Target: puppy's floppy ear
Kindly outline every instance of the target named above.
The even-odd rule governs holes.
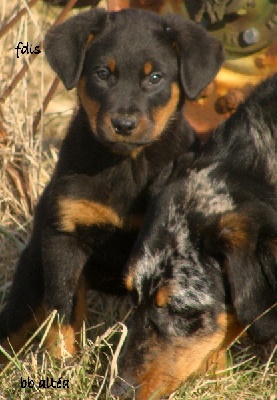
[[[103,9],[94,9],[73,17],[58,25],[54,25],[48,32],[46,35],[44,45],[45,51],[49,64],[58,75],[68,90],[73,88],[76,84],[80,77],[82,70],[88,40],[90,34],[94,35],[102,30],[106,21],[107,15],[106,11]]]
[[[220,216],[213,225],[206,232],[206,244],[211,250],[222,254],[225,258],[228,278],[230,284],[232,301],[239,320],[245,327],[249,325],[248,334],[257,342],[267,341],[277,333],[277,218],[277,214],[261,207],[258,211],[229,212]]]
[[[221,66],[224,59],[223,46],[218,40],[214,38],[200,25],[185,19],[178,15],[174,14],[170,14],[164,17],[165,23],[165,30],[168,35],[177,46],[180,56],[181,65],[180,66],[180,72],[181,82],[188,98],[195,99],[200,93],[213,79]]]

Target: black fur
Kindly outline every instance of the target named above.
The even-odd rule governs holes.
[[[223,60],[222,46],[200,27],[177,16],[161,17],[151,13],[134,10],[110,13],[98,8],[78,15],[51,29],[45,38],[45,51],[50,64],[60,77],[68,90],[77,85],[80,101],[79,108],[69,127],[67,135],[62,145],[58,162],[52,177],[39,202],[35,213],[33,233],[29,243],[19,261],[9,299],[0,316],[0,341],[19,331],[23,325],[35,316],[39,307],[43,305],[48,312],[56,309],[64,325],[72,325],[77,317],[75,313],[76,295],[79,280],[83,272],[92,288],[114,293],[123,293],[122,270],[138,233],[139,223],[131,222],[143,218],[147,205],[148,188],[163,167],[180,154],[187,154],[187,163],[191,162],[197,143],[194,133],[183,117],[181,109],[185,96],[194,97],[207,85],[217,72]]]

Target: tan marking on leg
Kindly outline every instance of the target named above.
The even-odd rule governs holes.
[[[76,351],[75,336],[75,331],[71,325],[59,325],[58,323],[54,323],[51,327],[48,333],[45,343],[45,347],[53,357],[60,358],[74,355]]]
[[[138,260],[133,258],[133,259],[130,260],[128,264],[128,271],[126,271],[126,275],[124,277],[124,284],[127,290],[129,291],[133,291],[135,287],[134,283],[136,275],[137,266]]]
[[[74,308],[73,313],[73,320],[72,324],[60,324],[57,322],[53,323],[48,333],[45,343],[45,347],[53,357],[59,358],[70,355],[73,356],[78,349],[79,351],[79,345],[81,341],[81,334],[83,323],[87,317],[86,285],[84,276],[81,274],[75,296],[76,296]]]
[[[76,295],[76,301],[74,311],[73,324],[73,328],[75,332],[77,343],[81,343],[81,333],[83,326],[83,322],[87,320],[88,313],[87,311],[86,284],[85,279],[83,274],[81,274]]]
[[[156,108],[153,112],[153,117],[155,124],[154,129],[152,135],[154,139],[158,139],[161,133],[163,132],[174,113],[176,111],[179,100],[180,92],[178,85],[176,83],[172,83],[171,86],[171,95],[169,100],[167,104],[163,106],[159,107]]]
[[[44,307],[40,306],[37,311],[35,311],[32,319],[22,325],[17,331],[10,334],[9,337],[2,342],[1,345],[7,352],[12,354],[18,352],[25,344],[28,339],[28,336],[33,332],[41,325],[44,320],[46,315]],[[0,363],[5,363],[9,360],[0,352]],[[10,352],[12,347],[12,353]]]
[[[59,230],[66,232],[74,232],[78,225],[89,226],[98,225],[112,225],[121,229],[123,222],[116,212],[109,207],[102,204],[84,199],[73,199],[61,196],[58,201],[59,217]]]
[[[80,98],[80,100],[87,114],[92,131],[95,133],[97,132],[97,117],[100,107],[99,103],[95,100],[89,97],[86,91],[86,77],[81,77],[77,85],[77,91]]]

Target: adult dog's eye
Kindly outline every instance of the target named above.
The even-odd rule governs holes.
[[[101,80],[106,81],[110,78],[110,72],[108,68],[98,68],[95,72],[96,76]]]
[[[163,77],[161,73],[155,72],[153,73],[149,76],[149,83],[153,85],[155,85],[159,83],[162,79]]]

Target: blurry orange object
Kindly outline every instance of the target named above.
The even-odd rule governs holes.
[[[130,6],[130,0],[107,0],[107,9],[110,11],[118,11],[125,8],[129,8]]]
[[[164,2],[164,0],[107,0],[107,7],[109,11],[118,11],[125,8],[131,8],[155,6],[159,8]],[[156,9],[152,11],[161,11],[158,9]]]

